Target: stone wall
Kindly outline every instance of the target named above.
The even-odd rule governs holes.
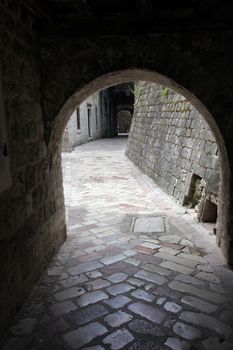
[[[92,140],[95,140],[105,136],[105,122],[102,115],[100,105],[100,97],[99,92],[87,98],[84,102],[79,105],[78,110],[80,122],[79,129],[77,123],[77,109],[75,109],[71,116],[69,121],[64,131],[62,141],[62,152],[69,152],[73,150],[77,146]],[[88,114],[87,108],[91,110],[90,119],[90,125],[91,137],[89,137]]]
[[[127,156],[145,173],[149,176],[169,194],[173,196],[183,204],[191,204],[192,187],[196,178],[203,181],[199,184],[204,188],[206,198],[217,204],[217,198],[219,187],[219,166],[218,147],[208,125],[194,107],[181,95],[166,87],[160,85],[140,82],[135,90],[137,95],[134,114],[126,152]]]
[[[3,94],[5,111],[11,174],[11,186],[4,191],[0,193],[0,320],[0,345],[5,330],[16,311],[30,292],[32,287],[65,238],[65,229],[62,182],[60,167],[59,151],[55,159],[48,151],[44,138],[44,124],[41,100],[40,56],[38,38],[35,28],[36,14],[31,12],[25,1],[0,1],[0,58],[1,56]]]

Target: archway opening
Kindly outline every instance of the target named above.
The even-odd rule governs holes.
[[[218,232],[217,237],[218,244],[221,245],[221,240],[224,235],[224,230],[227,223],[223,221],[227,214],[227,206],[222,206],[222,203],[224,196],[227,201],[226,193],[227,195],[227,187],[229,183],[228,173],[228,162],[223,140],[219,130],[213,118],[202,103],[194,96],[186,90],[167,78],[156,73],[140,70],[129,70],[125,71],[115,72],[100,77],[88,84],[79,91],[74,93],[74,94],[66,103],[61,110],[57,119],[58,122],[55,129],[61,133],[62,128],[64,127],[65,119],[67,120],[67,111],[71,109],[75,104],[77,107],[77,102],[82,100],[91,92],[102,89],[105,87],[113,86],[114,84],[140,80],[152,82],[159,84],[164,87],[172,88],[175,91],[179,93],[187,99],[196,109],[208,124],[217,142],[220,156],[221,170],[224,168],[224,172],[221,171],[221,179],[225,178],[225,182],[221,181],[220,186],[218,209],[219,216],[217,232]],[[56,142],[58,134],[54,132],[51,139],[51,145]]]

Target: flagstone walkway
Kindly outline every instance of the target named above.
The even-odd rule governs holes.
[[[19,312],[11,328],[4,350],[45,350],[78,349],[101,350],[105,349],[156,350],[186,350],[190,349],[205,350],[233,350],[233,272],[225,263],[221,253],[215,243],[215,238],[208,229],[194,220],[192,214],[180,206],[137,169],[124,155],[127,138],[117,138],[96,141],[76,148],[72,153],[63,154],[64,184],[68,230],[68,238],[41,279],[35,287],[28,301]]]

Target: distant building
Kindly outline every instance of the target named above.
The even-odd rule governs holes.
[[[99,92],[89,97],[78,107],[75,110],[71,116],[69,121],[64,131],[62,142],[62,151],[67,152],[71,151],[77,146],[87,142],[101,138],[105,136],[105,131],[106,125],[105,116],[102,112],[101,114],[100,96]]]

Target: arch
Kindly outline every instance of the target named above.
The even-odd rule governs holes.
[[[221,171],[219,197],[219,220],[217,230],[217,243],[222,249],[225,256],[229,259],[229,250],[230,248],[229,237],[227,233],[228,227],[229,210],[230,200],[229,196],[230,180],[230,169],[227,152],[224,140],[219,128],[214,118],[202,102],[185,88],[177,83],[173,80],[161,74],[151,70],[132,68],[134,69],[128,69],[116,71],[99,76],[92,80],[84,86],[80,88],[71,95],[64,104],[55,118],[54,121],[48,146],[49,153],[52,154],[57,149],[59,149],[59,144],[65,127],[71,114],[75,107],[81,103],[89,96],[97,91],[101,90],[114,85],[136,81],[146,81],[159,84],[170,88],[182,95],[192,104],[208,124],[215,138],[219,148]]]

